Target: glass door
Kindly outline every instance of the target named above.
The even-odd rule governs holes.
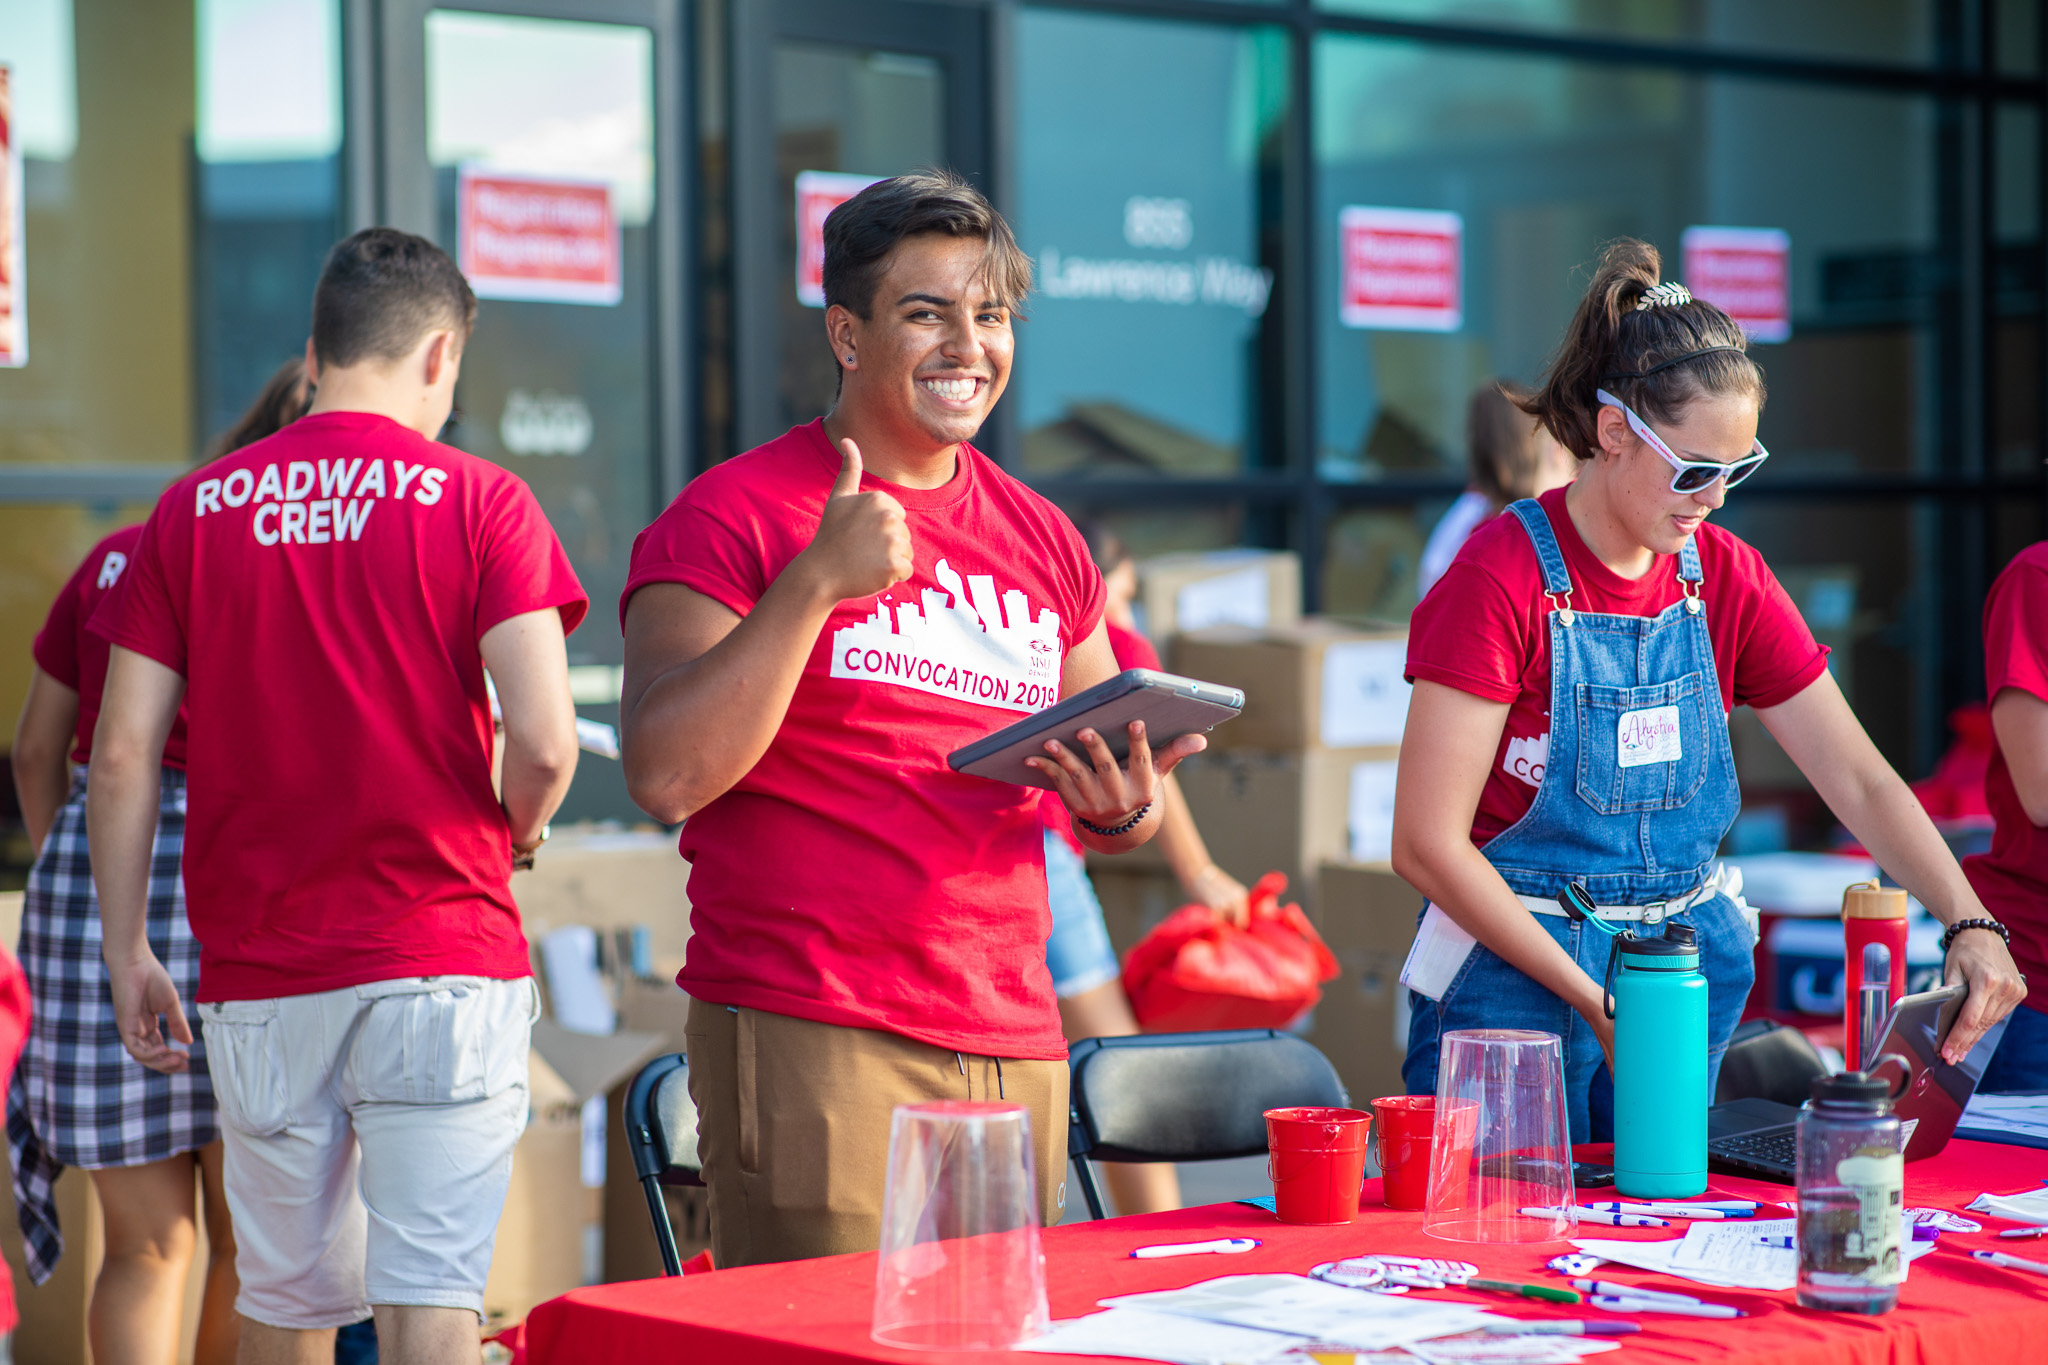
[[[838,377],[824,339],[822,295],[817,286],[821,224],[828,210],[872,180],[931,165],[951,166],[991,193],[987,109],[987,16],[981,9],[911,0],[879,0],[854,6],[827,0],[765,0],[733,8],[735,84],[733,146],[734,240],[737,449],[748,449],[828,410]]]
[[[397,0],[384,8],[388,112],[381,159],[382,220],[430,236],[456,257],[480,299],[477,327],[464,356],[455,419],[442,439],[513,470],[533,488],[592,600],[590,617],[568,643],[579,715],[615,724],[622,647],[615,614],[634,538],[680,485],[680,291],[676,179],[668,158],[676,106],[675,5],[658,0],[483,0]],[[581,766],[562,818],[636,817],[616,764],[595,758]]]

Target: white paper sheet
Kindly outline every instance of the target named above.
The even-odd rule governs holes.
[[[1286,1353],[1305,1339],[1298,1335],[1256,1329],[1133,1308],[1117,1308],[1054,1323],[1049,1332],[1017,1348],[1021,1351],[1069,1354],[1117,1356],[1166,1362],[1170,1365],[1251,1365]]]
[[[1221,625],[1237,625],[1263,630],[1270,622],[1270,595],[1268,569],[1261,564],[1198,580],[1182,587],[1175,598],[1176,628],[1180,631],[1193,631]]]
[[[1407,646],[1403,640],[1334,643],[1325,649],[1322,668],[1320,741],[1325,747],[1336,748],[1398,744],[1401,740],[1412,688],[1404,679]]]
[[[1412,1344],[1403,1349],[1430,1365],[1570,1365],[1586,1356],[1617,1349],[1623,1344],[1610,1338],[1545,1335],[1485,1335],[1447,1337]]]
[[[2048,1188],[2033,1191],[2025,1191],[2008,1195],[1982,1194],[1966,1207],[1970,1211],[2037,1225],[2048,1225]]]
[[[1375,1350],[1473,1330],[1492,1320],[1491,1315],[1472,1305],[1366,1293],[1291,1274],[1224,1276],[1180,1289],[1109,1298],[1099,1301],[1104,1307],[1129,1307],[1312,1337],[1365,1350]]]
[[[1764,1246],[1762,1239],[1797,1236],[1795,1219],[1694,1221],[1683,1238],[1652,1241],[1626,1241],[1618,1239],[1576,1239],[1574,1247],[1612,1261],[1680,1277],[1715,1287],[1777,1291],[1795,1288],[1798,1264],[1796,1247]],[[1935,1249],[1935,1242],[1914,1242],[1902,1216],[1903,1280],[1909,1262]]]

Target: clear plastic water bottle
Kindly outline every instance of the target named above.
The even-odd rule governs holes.
[[[1890,1087],[1881,1079],[1855,1071],[1815,1079],[1797,1122],[1798,1268],[1797,1301],[1806,1308],[1873,1314],[1889,1312],[1896,1306],[1902,1267],[1903,1156],[1900,1121],[1890,1110]]]

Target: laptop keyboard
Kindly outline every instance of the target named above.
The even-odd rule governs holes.
[[[1709,1154],[1735,1164],[1789,1171],[1794,1168],[1797,1156],[1796,1131],[1793,1127],[1782,1127],[1715,1139],[1708,1144]]]

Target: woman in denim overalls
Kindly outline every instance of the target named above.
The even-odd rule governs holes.
[[[1709,1088],[1752,985],[1753,920],[1714,855],[1738,810],[1739,794],[1694,532],[1765,456],[1755,437],[1764,386],[1739,328],[1721,311],[1658,279],[1659,255],[1645,243],[1623,241],[1609,247],[1541,391],[1526,407],[1583,463],[1564,504],[1585,546],[1624,581],[1672,572],[1680,595],[1653,618],[1573,610],[1573,583],[1547,512],[1532,499],[1511,506],[1540,571],[1550,663],[1548,755],[1528,812],[1479,848],[1471,842],[1475,811],[1500,747],[1511,704],[1418,677],[1401,757],[1393,852],[1396,870],[1430,899],[1405,969],[1412,1015],[1404,1077],[1410,1093],[1434,1092],[1441,1032],[1468,1027],[1531,1027],[1561,1036],[1572,1140],[1601,1140],[1614,1026],[1601,1008],[1609,935],[1565,919],[1555,899],[1569,881],[1583,883],[1604,918],[1647,933],[1671,918],[1694,926],[1709,987]],[[1842,821],[1945,924],[1977,919],[1992,927],[1959,933],[1949,954],[1948,980],[1969,982],[1971,999],[1944,1048],[1957,1058],[2024,993],[2005,944],[1916,800],[1871,744],[1825,670],[1788,699],[1757,713]]]

